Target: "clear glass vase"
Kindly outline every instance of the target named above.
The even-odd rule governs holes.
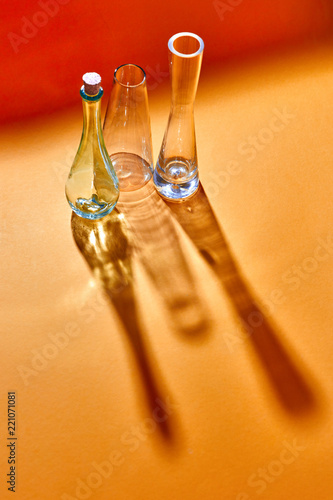
[[[134,64],[125,64],[115,69],[113,84],[104,123],[103,130],[106,146],[118,178],[121,191],[133,191],[142,187],[153,177],[153,163],[151,131],[145,70]]]
[[[80,90],[83,106],[83,128],[81,141],[66,183],[65,190],[67,199],[73,211],[81,217],[89,219],[98,219],[110,213],[115,206],[119,196],[118,181],[109,156],[104,143],[101,125],[101,98],[104,90],[100,87],[100,76],[96,73],[86,73],[83,77],[84,84]]]
[[[169,119],[154,173],[154,184],[160,195],[164,197],[175,201],[187,198],[197,191],[199,184],[194,117],[194,104],[200,73],[204,47],[204,41],[197,35],[192,33],[184,32],[175,35],[170,38],[168,43],[170,72],[172,92]]]

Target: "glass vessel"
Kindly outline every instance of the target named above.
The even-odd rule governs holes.
[[[104,123],[103,130],[106,146],[109,153],[118,178],[121,191],[131,191],[141,188],[152,178],[153,170],[152,144],[146,80],[146,75],[142,68],[134,64],[125,64],[115,69],[113,84]]]
[[[98,219],[110,213],[115,206],[119,196],[118,180],[104,143],[101,125],[101,98],[104,90],[100,87],[101,77],[96,73],[86,73],[83,77],[84,84],[80,90],[83,106],[83,130],[80,144],[67,180],[65,190],[68,201],[73,211],[81,217],[89,219]]]
[[[160,195],[164,197],[175,201],[184,199],[195,193],[199,185],[194,118],[194,104],[201,67],[204,47],[204,41],[197,35],[192,33],[184,32],[173,35],[168,41],[169,59],[169,64],[171,79],[171,107],[167,126],[154,173],[154,184]]]

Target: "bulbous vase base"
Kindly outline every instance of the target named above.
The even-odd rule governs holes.
[[[168,180],[165,180],[159,173],[157,167],[154,172],[154,184],[159,194],[163,197],[169,200],[181,202],[183,200],[187,199],[191,196],[195,194],[199,186],[199,178],[198,173],[188,181],[182,182],[173,183]]]

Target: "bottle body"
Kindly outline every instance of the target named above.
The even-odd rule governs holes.
[[[194,104],[201,66],[204,45],[201,38],[191,33],[180,33],[170,38],[168,45],[172,92],[170,113],[160,152],[154,172],[154,184],[159,193],[165,198],[177,201],[188,197],[195,193],[199,185],[199,180],[194,120]]]
[[[100,101],[104,91],[101,88],[96,96],[91,96],[87,95],[82,86],[81,93],[83,105],[83,128],[81,141],[66,183],[66,193],[67,199],[73,211],[81,217],[89,219],[98,219],[105,216],[112,211],[116,204],[119,196],[118,180],[111,161],[105,146],[101,128]]]

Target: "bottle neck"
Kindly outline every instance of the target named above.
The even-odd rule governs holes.
[[[99,135],[101,134],[101,99],[91,101],[85,100],[87,99],[82,98],[83,110],[83,136]]]

